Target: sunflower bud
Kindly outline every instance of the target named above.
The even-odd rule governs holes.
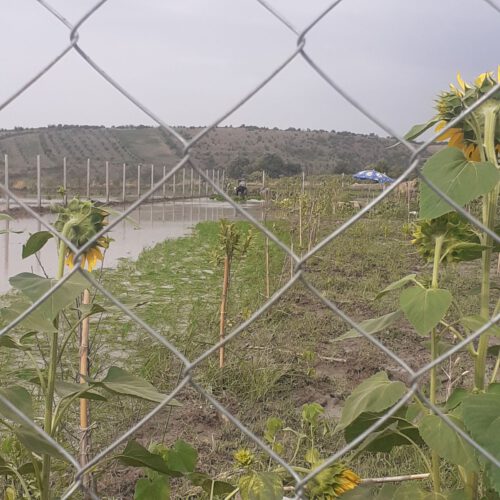
[[[251,451],[245,448],[244,448],[237,450],[234,454],[234,458],[239,467],[247,467],[251,465],[254,461],[255,458]]]
[[[411,243],[416,247],[419,254],[428,262],[432,262],[434,258],[435,241],[438,236],[444,237],[441,252],[441,262],[448,263],[474,260],[480,257],[484,247],[481,245],[479,235],[474,231],[473,227],[458,214],[454,212],[451,212],[431,220],[421,220],[412,224],[410,228],[410,233],[412,238]]]

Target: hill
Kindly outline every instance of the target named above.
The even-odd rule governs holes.
[[[391,175],[397,175],[407,164],[410,155],[402,145],[390,148],[395,142],[392,138],[383,138],[374,134],[366,135],[344,132],[290,129],[284,130],[263,128],[251,126],[219,127],[209,133],[191,152],[192,160],[206,168],[229,168],[243,162],[247,173],[259,169],[263,166],[262,160],[265,155],[279,156],[285,165],[306,170],[306,174],[341,173],[351,174],[363,168],[374,167]],[[0,155],[9,154],[10,181],[34,179],[36,155],[40,155],[45,179],[52,177],[55,183],[60,182],[62,158],[67,157],[69,176],[82,176],[88,157],[95,169],[104,177],[104,163],[109,160],[111,179],[119,179],[122,165],[153,164],[170,168],[175,165],[182,153],[182,148],[175,139],[158,127],[136,126],[123,126],[115,127],[58,125],[43,128],[4,130],[0,131]],[[189,139],[200,131],[200,127],[176,127],[177,132]],[[149,173],[144,169],[145,178]]]

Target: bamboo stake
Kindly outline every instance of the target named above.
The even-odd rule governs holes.
[[[90,159],[87,159],[86,176],[86,196],[89,200],[90,196]]]
[[[270,270],[269,247],[269,239],[266,235],[265,240],[265,273],[266,295],[267,300],[270,296]],[[265,226],[267,227],[267,222],[268,200],[269,202],[268,192],[264,188],[263,221]]]
[[[303,201],[302,197],[303,196],[299,197],[299,246],[302,257],[302,251],[303,245],[302,234],[303,230],[302,223],[302,201]]]
[[[266,298],[268,299],[270,296],[270,272],[269,251],[269,239],[266,235],[265,242],[265,261],[266,283]]]
[[[80,464],[83,468],[88,462],[90,445],[89,416],[88,399],[80,399]],[[89,338],[89,316],[83,320],[82,324],[80,346],[80,372],[79,383],[83,384],[87,383],[89,373],[88,368]],[[90,293],[88,289],[84,289],[82,303],[82,305],[90,305]],[[85,487],[90,487],[91,477],[85,474],[83,480]]]
[[[406,187],[407,191],[407,203],[408,221],[408,225],[410,222],[410,203],[411,201],[410,186],[408,182]]]
[[[384,477],[374,478],[366,478],[361,480],[361,484],[378,484],[390,482],[399,482],[413,480],[421,480],[430,478],[430,473],[422,473],[420,474],[411,474],[405,475]]]
[[[4,174],[5,177],[4,184],[7,190],[9,189],[9,169],[8,156],[6,153],[4,156],[4,169],[5,167]],[[6,211],[9,212],[10,208],[10,198],[7,191],[5,194],[6,207]]]
[[[37,205],[39,209],[40,209],[42,205],[41,184],[41,170],[40,155],[37,155],[36,158],[37,178]]]
[[[221,301],[220,318],[220,340],[222,341],[225,336],[225,320],[227,301],[228,288],[229,284],[230,266],[230,261],[227,255],[224,258],[224,267],[223,284]],[[224,367],[224,344],[219,349],[219,367],[222,368]]]

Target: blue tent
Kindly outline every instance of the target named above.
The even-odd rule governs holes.
[[[353,175],[353,178],[360,180],[369,180],[374,181],[380,183],[391,183],[395,181],[386,175],[375,170],[363,170]]]

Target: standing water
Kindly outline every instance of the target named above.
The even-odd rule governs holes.
[[[157,203],[145,203],[130,214],[130,220],[123,221],[111,230],[108,234],[113,240],[105,255],[104,266],[113,268],[120,258],[136,258],[142,250],[166,239],[172,239],[188,235],[196,223],[209,220],[218,220],[222,218],[235,219],[241,218],[240,214],[227,202],[218,202],[205,199]],[[22,247],[31,233],[46,229],[40,222],[32,218],[17,217],[14,221],[1,221],[0,230],[11,231],[0,235],[0,294],[10,290],[9,278],[21,272],[31,272],[41,275],[45,272],[49,276],[54,276],[57,264],[54,257],[56,250],[56,240],[52,238],[38,254],[22,260]],[[244,208],[257,217],[260,217],[260,205],[252,204]],[[56,214],[46,214],[41,217],[50,223],[55,220]]]

